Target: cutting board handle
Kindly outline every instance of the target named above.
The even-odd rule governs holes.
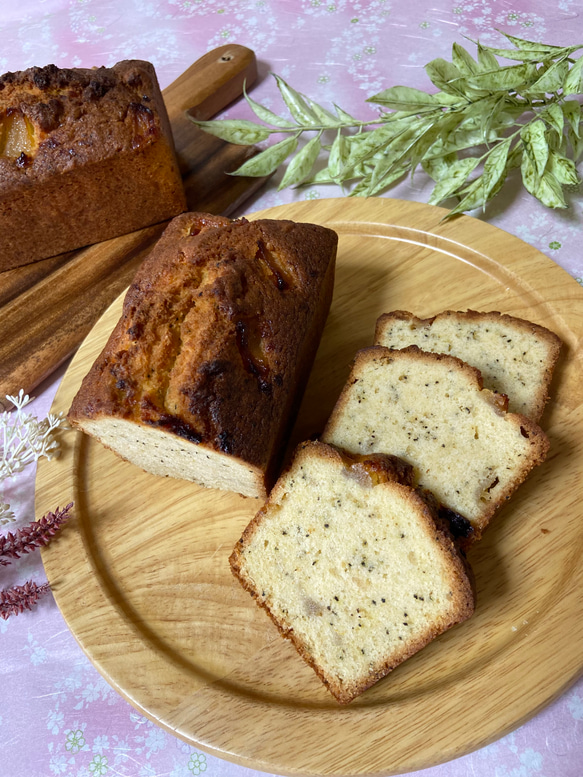
[[[201,57],[163,91],[171,121],[181,112],[187,111],[189,115],[198,120],[207,120],[225,108],[228,104],[241,96],[244,82],[248,89],[257,79],[257,65],[254,51],[239,44],[229,44],[214,49]]]

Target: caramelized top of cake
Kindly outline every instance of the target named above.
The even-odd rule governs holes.
[[[6,187],[13,178],[34,167],[36,178],[57,168],[62,171],[148,145],[161,136],[161,120],[153,100],[157,84],[154,68],[150,63],[137,60],[119,62],[111,68],[79,69],[61,69],[53,65],[0,75],[0,171]]]

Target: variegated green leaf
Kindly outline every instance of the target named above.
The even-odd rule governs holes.
[[[369,175],[362,178],[358,183],[350,192],[349,196],[354,197],[364,197],[369,196],[370,182],[371,176]]]
[[[347,124],[358,123],[356,119],[351,115],[345,111],[336,104],[334,104],[334,108],[338,117],[343,123]]]
[[[521,166],[523,151],[523,147],[521,143],[516,143],[511,149],[508,156],[507,165],[507,169],[510,170]]]
[[[410,169],[409,165],[405,164],[394,169],[389,172],[381,179],[374,184],[371,176],[364,177],[352,190],[349,196],[358,197],[372,197],[384,191],[392,184],[404,176],[408,174]]]
[[[320,184],[335,184],[336,182],[332,177],[329,172],[327,167],[319,170],[312,176],[306,179],[304,182],[305,185]]]
[[[468,130],[458,129],[452,133],[448,139],[444,140],[440,138],[435,142],[427,152],[425,159],[430,161],[434,159],[445,155],[462,151],[476,147],[482,143],[482,135],[480,130]]]
[[[523,51],[537,51],[547,56],[558,56],[564,49],[563,47],[531,41],[517,37],[505,32],[499,31],[514,45],[519,49]]]
[[[357,135],[347,137],[346,140],[349,151],[349,163],[351,167],[355,167],[366,159],[370,159],[376,152],[385,148],[403,131],[403,127],[410,126],[411,122],[388,124],[384,125],[375,130]],[[419,124],[421,120],[417,119],[412,123]]]
[[[570,159],[552,150],[549,156],[548,167],[549,172],[553,175],[560,184],[573,186],[578,185],[580,181],[574,162]]]
[[[409,151],[411,168],[413,174],[417,167],[438,138],[443,138],[447,143],[447,139],[459,124],[462,119],[462,114],[448,112],[445,114],[440,114],[436,121],[431,124],[415,142],[411,147]]]
[[[506,171],[507,160],[512,140],[509,138],[500,142],[492,148],[485,160],[482,176],[482,182],[484,190],[484,196],[487,198]]]
[[[563,95],[565,96],[577,94],[581,94],[581,85],[583,62],[583,56],[578,58],[572,66],[565,80],[563,87]]]
[[[376,165],[373,174],[371,182],[372,188],[376,188],[380,180],[384,178],[395,166],[400,166],[405,158],[416,142],[420,141],[424,134],[430,130],[432,125],[424,120],[419,120],[418,122],[410,126],[398,135],[393,138],[382,157]]]
[[[338,118],[326,109],[311,99],[308,99],[307,102],[311,110],[316,116],[322,126],[332,128],[337,128],[339,124]]]
[[[295,126],[293,123],[284,118],[280,117],[265,107],[255,101],[244,91],[244,95],[247,102],[257,117],[266,123],[281,128],[291,128]]]
[[[555,208],[562,208],[566,207],[561,187],[556,178],[549,171],[545,172],[543,176],[539,176],[536,171],[528,154],[523,154],[521,169],[523,183],[528,192],[530,193],[548,207]]]
[[[425,71],[434,85],[444,92],[454,95],[464,95],[464,89],[466,82],[462,75],[456,66],[441,58],[437,58],[428,63],[425,67]]]
[[[481,142],[487,143],[491,135],[493,126],[500,124],[500,117],[505,105],[505,96],[496,95],[490,99],[481,101],[482,109],[480,117],[481,121],[480,126],[482,137]]]
[[[462,198],[460,202],[452,211],[449,215],[453,215],[480,207],[485,211],[487,203],[491,201],[499,192],[503,187],[505,179],[503,174],[492,187],[488,191],[484,185],[484,178],[480,176],[462,190],[459,194]],[[510,154],[509,156],[507,168],[510,164]]]
[[[499,192],[503,188],[509,168],[508,165],[504,175],[502,175],[488,193],[486,197],[486,203],[490,202]]]
[[[317,158],[321,147],[319,135],[308,141],[305,146],[301,149],[289,163],[278,189],[279,190],[288,186],[294,186],[300,184],[308,177]]]
[[[564,156],[567,154],[568,143],[567,136],[564,134],[559,135],[554,132],[547,132],[547,138],[549,146],[549,150]]]
[[[371,181],[367,197],[368,196],[375,196],[388,188],[392,184],[399,179],[408,174],[411,169],[410,164],[404,164],[393,168],[388,172],[379,180],[375,182]]]
[[[328,164],[329,172],[334,179],[342,178],[343,172],[345,167],[348,162],[350,154],[350,150],[345,136],[339,131],[337,134],[331,149]]]
[[[419,117],[420,110],[415,109],[410,111],[401,111],[383,112],[380,117],[385,124],[396,124],[401,125],[394,131],[399,133],[406,124],[416,121]],[[442,112],[437,107],[434,112]]]
[[[448,166],[447,171],[447,175],[443,177],[434,188],[429,200],[429,204],[438,204],[453,195],[464,183],[479,163],[479,158],[465,158],[456,161]]]
[[[581,113],[581,107],[578,101],[574,100],[566,100],[561,102],[560,106],[564,116],[573,131],[578,137],[580,133]]]
[[[482,127],[482,119],[481,110],[474,115],[470,115],[460,123],[460,125],[446,138],[439,138],[427,152],[426,158],[431,159],[437,156],[473,148],[487,142],[487,143],[494,142],[497,136],[498,127],[495,125],[491,127],[487,135],[484,135],[484,127]]]
[[[367,99],[367,102],[371,102],[377,104],[396,110],[419,111],[417,110],[432,109],[442,106],[450,106],[459,103],[459,99],[450,94],[441,92],[436,94],[429,94],[417,89],[405,86],[394,86]]]
[[[519,119],[523,113],[523,107],[520,105],[509,105],[507,101],[504,101],[502,108],[498,113],[496,120],[492,122],[490,129],[500,136],[507,129],[517,125]]]
[[[521,64],[502,67],[492,71],[486,71],[478,74],[468,79],[468,84],[477,89],[482,89],[492,91],[505,91],[518,89],[531,81],[536,72],[535,66],[530,64]]]
[[[484,113],[490,111],[492,106],[498,99],[500,95],[494,94],[485,97],[469,104],[460,111],[463,125],[466,128],[477,128],[481,126]]]
[[[569,144],[567,140],[567,136],[565,134],[561,135],[558,135],[554,132],[547,132],[547,139],[549,143],[549,151],[553,151],[557,154],[559,154],[562,156],[566,156]]]
[[[550,57],[540,50],[520,50],[499,48],[485,45],[481,48],[486,52],[493,57],[501,57],[508,60],[526,63],[528,62],[536,64],[546,60]],[[563,56],[569,53],[569,49],[559,49],[555,56]]]
[[[544,205],[550,208],[567,208],[561,185],[554,176],[548,171],[544,173],[536,188],[534,194]]]
[[[523,94],[544,95],[547,93],[557,93],[562,89],[569,71],[569,63],[564,60],[560,60],[551,64],[534,82],[528,89],[523,91]]]
[[[486,199],[484,195],[482,183],[480,178],[478,178],[465,189],[463,198],[461,200],[448,214],[449,217],[484,206],[486,203]]]
[[[573,129],[569,126],[568,133],[568,137],[573,153],[573,158],[576,163],[581,157],[583,153],[583,138],[576,134]]]
[[[545,127],[543,122],[538,119],[524,126],[520,132],[520,136],[524,145],[525,157],[529,159],[535,171],[536,175],[540,178],[543,174],[547,163],[549,150],[545,132]]]
[[[351,168],[352,172],[351,177],[353,179],[359,179],[371,176],[373,171],[376,161],[373,157],[373,159],[364,161],[364,162],[355,166]]]
[[[422,161],[422,166],[424,170],[434,181],[439,182],[448,176],[451,166],[459,160],[456,152],[431,158],[425,157]]]
[[[315,113],[311,109],[302,95],[291,87],[278,75],[274,75],[282,97],[292,116],[299,124],[306,126],[318,126],[318,119]]]
[[[480,72],[492,72],[500,68],[500,66],[495,56],[484,46],[478,42],[478,66]]]
[[[563,136],[564,122],[564,114],[559,104],[555,103],[551,103],[546,109],[538,115],[560,136]]]
[[[210,134],[228,142],[240,145],[251,145],[268,139],[271,133],[269,129],[246,120],[229,120],[199,121],[191,119],[199,128]]]
[[[456,42],[454,42],[452,46],[452,62],[463,76],[470,76],[479,72],[479,68],[477,62],[472,57],[466,49]]]
[[[238,176],[261,177],[272,174],[289,155],[295,151],[298,143],[297,137],[292,136],[270,147],[248,160],[232,174]]]

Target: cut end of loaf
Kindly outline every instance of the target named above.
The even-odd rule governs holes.
[[[206,487],[235,492],[244,496],[262,499],[266,497],[265,475],[260,469],[229,455],[223,454],[203,444],[196,443],[154,427],[150,427],[128,420],[110,417],[71,420],[73,425],[96,439],[123,459],[154,475],[177,478],[190,481]]]
[[[269,501],[247,528],[229,560],[234,574],[308,663],[340,703],[348,703],[437,636],[472,615],[474,598],[467,566],[449,536],[437,528],[431,508],[414,489],[399,482],[395,471],[385,477],[355,477],[354,465],[333,448],[319,443],[305,443],[299,448],[291,466],[272,491]]]

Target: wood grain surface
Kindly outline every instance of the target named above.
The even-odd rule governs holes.
[[[553,397],[541,422],[551,441],[551,453],[492,522],[486,536],[469,554],[476,578],[478,604],[474,617],[436,640],[347,707],[342,709],[231,575],[227,557],[259,505],[258,501],[146,474],[76,431],[64,432],[61,459],[38,466],[36,514],[75,501],[74,517],[55,542],[42,551],[46,570],[59,607],[80,645],[105,678],[142,713],[184,740],[225,759],[280,775],[390,775],[427,767],[474,750],[512,730],[551,701],[579,676],[583,663],[583,526],[580,517],[583,459],[583,289],[548,258],[516,238],[466,215],[442,224],[443,209],[404,201],[343,199],[291,204],[253,215],[323,223],[339,232],[338,270],[332,308],[290,444],[320,432],[347,375],[355,350],[371,344],[377,316],[394,309],[407,309],[424,318],[445,309],[497,310],[526,318],[555,330],[566,344],[552,386]],[[53,410],[66,412],[79,385],[121,313],[119,298],[95,327],[72,362],[55,399]]]
[[[118,238],[0,273],[0,410],[3,409],[5,394],[14,395],[22,387],[28,394],[72,354],[107,307],[131,281],[136,270],[166,226],[165,222]],[[187,111],[198,119],[208,119],[242,94],[244,80],[250,87],[257,75],[255,54],[247,47],[229,44],[207,53],[162,92],[168,112],[189,209],[227,215],[235,210],[265,182],[264,178],[238,177],[227,175],[256,153],[256,148],[230,144],[200,131],[187,116]]]

